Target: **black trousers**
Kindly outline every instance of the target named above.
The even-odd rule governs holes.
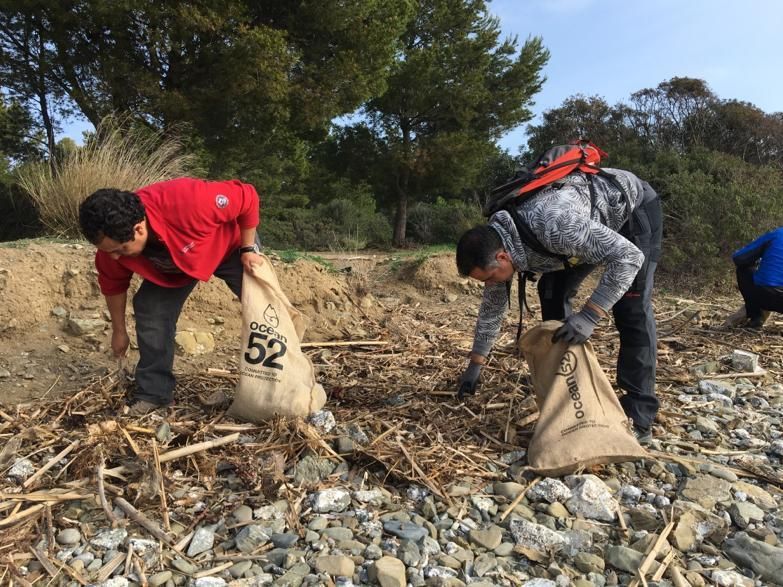
[[[176,324],[184,303],[196,285],[196,280],[180,288],[166,288],[145,280],[133,298],[133,307],[136,324],[136,333],[140,356],[135,372],[136,388],[132,400],[144,400],[161,405],[169,404],[172,400],[176,381],[172,371],[175,352]],[[225,282],[234,294],[241,298],[243,271],[239,252],[235,251],[219,265],[214,274]]]
[[[751,320],[760,318],[763,310],[778,312],[783,312],[783,288],[767,286],[759,286],[754,283],[755,266],[738,266],[736,270],[738,286],[745,303],[747,317]]]
[[[612,309],[615,324],[620,334],[620,346],[617,363],[617,384],[626,393],[620,400],[624,410],[637,426],[646,429],[652,424],[658,411],[659,403],[655,391],[657,352],[656,324],[652,304],[652,294],[655,272],[660,257],[662,233],[662,215],[660,199],[647,183],[643,181],[644,189],[642,201],[633,212],[632,232],[628,224],[619,232],[640,249],[644,255],[644,262],[631,286]],[[543,320],[561,320],[572,313],[572,301],[582,281],[595,269],[595,265],[579,265],[573,268],[546,273],[539,279],[538,288]]]

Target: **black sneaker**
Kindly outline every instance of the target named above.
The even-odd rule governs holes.
[[[642,428],[637,426],[633,426],[633,431],[636,438],[640,445],[644,446],[649,445],[652,441],[653,437],[651,428]]]

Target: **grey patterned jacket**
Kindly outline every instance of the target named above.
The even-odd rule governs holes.
[[[623,194],[609,181],[599,176],[593,178],[596,195],[595,206],[591,214],[591,197],[587,177],[581,173],[574,173],[538,193],[535,197],[522,200],[517,209],[523,220],[546,249],[555,254],[578,258],[580,262],[604,266],[605,270],[589,300],[607,311],[618,301],[631,285],[644,260],[643,253],[633,244],[618,232],[630,215]],[[539,254],[523,244],[509,213],[501,210],[491,216],[489,223],[500,235],[505,250],[510,254],[515,271],[522,272],[544,273],[563,269],[563,264],[560,259]],[[506,283],[485,286],[477,322],[472,352],[484,356],[488,354],[499,332],[508,307]],[[603,168],[606,172],[612,174],[625,188],[634,209],[642,197],[643,191],[641,182],[634,174],[622,170]]]

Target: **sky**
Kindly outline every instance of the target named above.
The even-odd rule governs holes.
[[[692,77],[705,80],[719,98],[748,101],[768,112],[783,111],[783,0],[491,0],[488,11],[498,17],[504,35],[518,37],[520,45],[530,36],[540,36],[552,55],[543,73],[547,78],[540,93],[534,97],[533,123],[538,122],[543,111],[560,106],[567,97],[577,94],[602,97],[611,104],[627,101],[633,92],[654,86],[673,77]],[[515,154],[525,142],[525,124],[499,140],[500,146]],[[61,136],[69,136],[81,144],[81,132],[92,127],[84,122],[75,121],[65,127]]]
[[[547,79],[541,92],[534,97],[534,123],[540,121],[541,112],[560,106],[567,97],[577,94],[602,97],[612,104],[627,100],[634,91],[653,87],[673,77],[691,77],[705,80],[719,98],[751,102],[766,112],[783,111],[783,58],[782,54],[783,0],[494,0],[489,3],[489,11],[499,18],[504,34],[518,37],[521,45],[530,36],[540,36],[552,55],[543,72]],[[507,135],[498,143],[515,155],[525,140],[524,126]]]

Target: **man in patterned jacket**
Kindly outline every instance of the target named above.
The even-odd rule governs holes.
[[[590,337],[595,327],[611,310],[620,335],[617,377],[619,387],[625,391],[620,403],[634,424],[637,437],[642,443],[651,441],[651,427],[659,407],[655,392],[656,330],[651,298],[655,271],[660,254],[662,218],[660,200],[653,188],[630,172],[604,168],[605,175],[591,175],[575,172],[526,198],[520,198],[516,211],[529,232],[521,236],[509,211],[501,210],[492,215],[487,225],[475,227],[462,235],[457,248],[457,264],[460,274],[482,281],[485,286],[468,365],[460,379],[459,394],[474,393],[482,368],[499,332],[509,304],[507,285],[515,273],[529,272],[542,274],[538,284],[543,320],[565,320],[553,338],[580,345]],[[600,281],[581,310],[572,313],[571,302],[581,282],[598,264],[605,268]]]

